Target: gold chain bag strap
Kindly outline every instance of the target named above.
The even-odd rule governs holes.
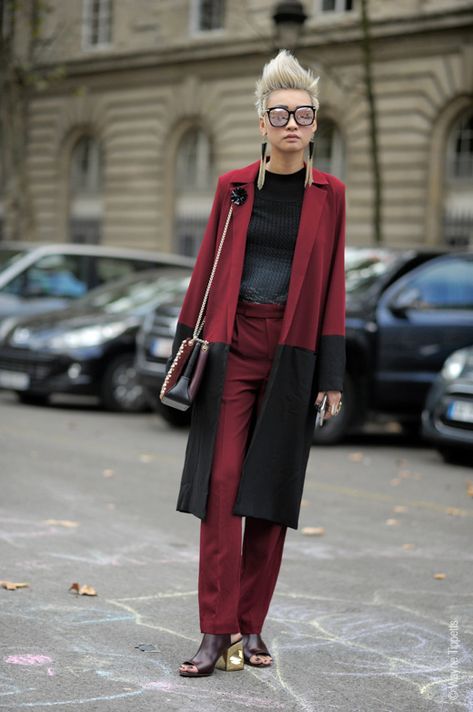
[[[192,337],[188,337],[183,340],[164,380],[159,396],[162,403],[183,411],[187,410],[191,405],[195,397],[202,379],[209,351],[209,342],[198,337],[205,320],[203,314],[230,221],[233,210],[233,204],[229,208],[219,245]],[[231,192],[231,202],[239,206],[246,201],[247,195],[245,189],[238,187]]]

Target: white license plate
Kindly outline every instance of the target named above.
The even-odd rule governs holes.
[[[24,390],[28,388],[30,380],[29,375],[21,372],[16,372],[4,370],[0,370],[0,386],[5,388],[9,388],[21,390]]]
[[[168,338],[155,338],[151,340],[150,347],[150,352],[153,356],[158,357],[162,357],[166,358],[170,356],[172,352],[172,348],[173,340]]]
[[[473,403],[469,403],[464,401],[454,401],[449,404],[447,411],[447,417],[452,420],[466,422],[473,422]]]

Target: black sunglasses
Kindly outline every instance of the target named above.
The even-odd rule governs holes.
[[[283,127],[287,125],[292,114],[297,124],[301,126],[307,126],[313,123],[315,116],[315,107],[308,105],[302,105],[291,111],[283,107],[274,107],[270,108],[265,111],[268,115],[270,123],[274,127]]]

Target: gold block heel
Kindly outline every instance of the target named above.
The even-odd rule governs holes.
[[[229,671],[241,670],[244,669],[244,664],[242,640],[239,640],[230,646],[220,657],[217,661],[215,667],[220,670]]]

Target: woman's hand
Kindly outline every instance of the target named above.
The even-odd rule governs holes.
[[[322,401],[325,394],[327,394],[327,403],[324,416],[324,420],[329,419],[334,416],[338,414],[341,404],[341,399],[342,393],[339,391],[324,391],[318,393],[315,403],[315,405],[319,405]]]

